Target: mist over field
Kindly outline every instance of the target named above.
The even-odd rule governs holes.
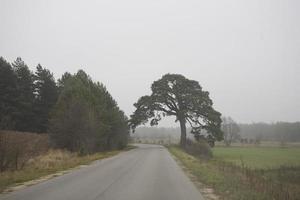
[[[240,129],[239,133],[239,138],[236,138],[236,141],[238,141],[242,138],[257,139],[265,141],[275,141],[279,142],[283,141],[288,142],[300,142],[300,122],[291,123],[283,122],[271,124],[264,123],[242,124],[238,124]],[[151,139],[154,138],[163,139],[167,139],[170,137],[178,140],[180,137],[180,127],[175,128],[157,127],[151,127],[145,126],[137,129],[132,135],[132,137],[137,138],[147,138]],[[188,137],[192,138],[193,136],[192,134],[188,134]],[[190,132],[190,129],[187,130]]]
[[[300,120],[300,78],[300,26],[299,1],[295,0],[240,1],[235,0],[225,1],[169,1],[165,0],[144,2],[136,0],[124,1],[75,1],[69,0],[37,1],[33,0],[23,1],[2,0],[0,8],[0,54],[10,62],[20,55],[32,70],[39,63],[53,72],[57,79],[66,71],[73,73],[82,68],[96,80],[102,82],[116,99],[120,107],[129,116],[134,110],[133,103],[141,96],[150,92],[150,83],[167,73],[179,73],[199,82],[203,88],[209,92],[217,110],[241,123],[263,122],[270,123],[280,121],[294,122]],[[164,120],[159,126],[176,127],[174,120]]]

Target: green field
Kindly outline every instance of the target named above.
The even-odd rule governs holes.
[[[224,199],[233,200],[250,200],[254,199],[259,200],[267,200],[272,199],[279,200],[286,199],[293,200],[300,199],[300,148],[260,147],[217,147],[213,148],[214,157],[209,160],[204,160],[196,155],[190,155],[178,146],[170,146],[169,151],[176,157],[189,173],[193,174],[196,180],[214,189],[215,193]]]
[[[300,148],[290,148],[268,147],[214,147],[213,150],[214,157],[215,159],[233,163],[241,166],[243,162],[245,166],[252,168],[261,169],[278,168],[282,166],[300,166]]]

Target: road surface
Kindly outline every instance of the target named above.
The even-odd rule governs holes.
[[[86,167],[75,170],[69,173],[9,194],[0,196],[0,199],[15,200],[203,200],[203,198],[196,188],[176,163],[168,151],[164,147],[157,145],[139,145],[139,147],[130,151],[122,153],[116,156],[98,161]]]

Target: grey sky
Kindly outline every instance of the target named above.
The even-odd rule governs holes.
[[[191,79],[198,80],[205,90],[210,91],[216,109],[240,122],[249,122],[300,121],[300,0],[209,0],[205,1],[197,0],[153,0],[149,1],[135,0],[76,1],[56,0],[0,0],[0,55],[11,62],[19,55],[33,69],[39,63],[48,68],[58,77],[65,71],[74,72],[81,68],[91,75],[93,79],[104,83],[118,102],[120,107],[129,115],[133,110],[133,104],[140,96],[150,93],[150,86],[153,81],[159,78],[165,73],[181,73]],[[172,125],[167,120],[162,125]]]

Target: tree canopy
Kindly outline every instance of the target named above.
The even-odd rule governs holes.
[[[57,83],[52,73],[47,69],[38,64],[34,73],[32,72],[21,58],[17,58],[12,64],[8,63],[4,58],[0,57],[0,130],[13,130],[29,132],[48,133],[54,146],[68,149],[72,151],[81,151],[85,153],[109,149],[123,148],[127,145],[129,134],[128,120],[125,114],[119,108],[116,102],[107,90],[104,85],[98,82],[94,82],[83,70],[79,70],[76,74],[64,73]]]
[[[223,138],[223,134],[221,130],[221,114],[213,108],[213,103],[209,96],[209,92],[202,90],[202,88],[198,82],[194,80],[190,80],[179,74],[166,74],[160,79],[154,82],[151,87],[152,93],[151,95],[142,96],[134,105],[136,109],[131,116],[130,123],[130,127],[134,130],[138,125],[147,123],[150,119],[150,126],[157,125],[161,118],[167,116],[175,116],[177,121],[179,121],[181,129],[181,145],[185,147],[186,141],[186,122],[191,126],[191,133],[197,138],[201,137],[211,141],[220,140]],[[205,132],[200,130],[206,130]]]
[[[15,128],[16,120],[17,106],[16,108],[18,92],[17,91],[17,77],[13,70],[11,66],[4,58],[0,57],[0,129],[13,129]]]
[[[11,64],[1,57],[0,60],[0,113],[0,129],[45,133],[47,130],[49,113],[56,102],[58,91],[55,80],[51,72],[40,65],[37,66],[35,74],[30,70],[23,60],[19,57]]]
[[[86,152],[91,152],[108,149],[118,148],[122,148],[126,146],[129,132],[126,115],[119,109],[116,102],[102,84],[93,82],[89,76],[84,71],[80,70],[75,75],[67,74],[69,75],[64,74],[62,78],[61,91],[56,104],[54,107],[50,121],[50,128],[49,132],[52,140],[59,148],[66,148],[72,151],[80,150]]]

